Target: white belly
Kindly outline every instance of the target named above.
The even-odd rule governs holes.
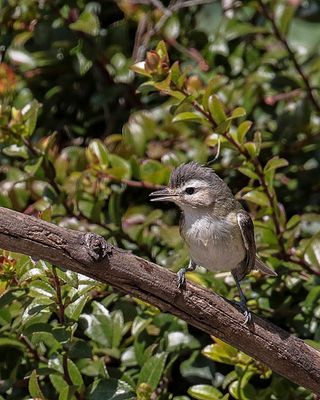
[[[245,251],[240,231],[241,230],[232,228],[231,222],[223,218],[223,220],[206,216],[200,218],[194,215],[190,215],[185,218],[183,233],[192,259],[196,264],[205,268],[216,272],[221,271],[230,271],[238,265],[245,257]]]

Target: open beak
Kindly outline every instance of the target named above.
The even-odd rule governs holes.
[[[151,197],[151,200],[149,201],[174,201],[174,198],[178,195],[168,188],[165,188],[151,193],[149,196]]]

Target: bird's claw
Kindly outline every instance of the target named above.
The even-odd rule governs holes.
[[[243,314],[245,319],[242,325],[250,325],[250,324],[252,321],[252,316],[251,312],[248,309],[243,312]]]
[[[252,315],[248,308],[246,304],[246,299],[241,299],[239,304],[244,316],[244,320],[243,325],[250,325],[250,324],[252,321]]]
[[[178,284],[179,285],[177,285],[179,289],[182,289],[185,285],[186,280],[185,277],[185,272],[186,272],[185,268],[183,268],[179,270],[177,274]]]

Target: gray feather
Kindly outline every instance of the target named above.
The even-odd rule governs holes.
[[[246,251],[246,256],[244,261],[246,266],[246,273],[250,272],[254,267],[255,265],[256,249],[254,233],[254,226],[251,218],[249,214],[245,211],[241,211],[237,213],[237,221],[239,226]]]

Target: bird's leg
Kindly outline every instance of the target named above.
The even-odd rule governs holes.
[[[243,313],[245,318],[244,325],[250,324],[252,317],[251,313],[248,308],[246,303],[247,303],[246,297],[245,296],[240,285],[239,279],[238,278],[236,274],[232,274],[234,278],[237,288],[238,288],[240,300],[239,305]]]
[[[188,267],[184,268],[182,268],[178,271],[177,275],[178,279],[178,288],[182,288],[185,284],[185,274],[186,272],[195,270],[196,266],[196,263],[192,260],[190,259]]]

